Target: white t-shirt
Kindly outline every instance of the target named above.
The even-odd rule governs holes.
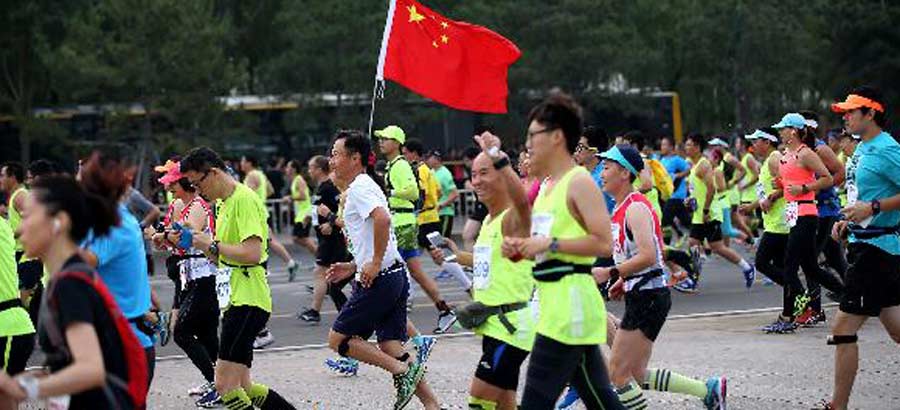
[[[359,174],[348,187],[343,213],[344,226],[343,230],[348,241],[349,250],[353,256],[357,269],[361,270],[364,264],[372,260],[374,253],[374,221],[371,217],[372,212],[377,208],[382,208],[389,216],[389,210],[387,200],[384,194],[377,184],[366,174]],[[392,229],[389,233],[389,238],[381,268],[385,269],[391,266],[396,262],[402,260],[397,248],[395,236]]]

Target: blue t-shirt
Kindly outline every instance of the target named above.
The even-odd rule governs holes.
[[[840,202],[835,188],[833,186],[827,189],[818,191],[816,197],[818,215],[820,218],[833,217],[840,217]],[[827,144],[821,140],[816,140],[816,148],[817,147]]]
[[[591,172],[591,176],[599,188],[603,190],[603,181],[601,174],[603,170],[603,162],[601,161]],[[604,198],[606,203],[607,209],[610,214],[612,213],[615,207],[615,199],[610,195],[607,192],[603,191]]]
[[[900,146],[889,133],[883,132],[870,140],[860,142],[853,156],[847,165],[847,180],[855,182],[858,192],[858,200],[863,201],[882,200],[900,194],[900,182],[897,178],[900,173]],[[851,234],[848,240],[852,243],[859,242],[873,245],[893,255],[900,255],[900,235],[885,235],[870,239],[857,239]],[[868,227],[893,227],[900,224],[900,210],[883,211],[873,218]]]
[[[688,170],[691,168],[689,163],[683,158],[677,155],[670,155],[661,157],[660,161],[666,169],[672,179],[675,186],[671,199],[677,199],[684,200],[687,196],[686,178],[676,179],[675,175]]]
[[[120,225],[112,228],[106,236],[96,237],[90,232],[83,245],[98,257],[97,270],[126,318],[130,319],[142,317],[151,307],[150,285],[149,281],[142,234],[138,222],[123,204],[118,209],[121,221]],[[144,348],[153,347],[154,339],[137,329],[135,324],[131,323],[132,329]]]

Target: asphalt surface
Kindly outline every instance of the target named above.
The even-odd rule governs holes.
[[[288,275],[284,262],[275,256],[270,257],[270,268],[269,281],[273,299],[273,313],[268,325],[276,340],[271,348],[317,344],[325,343],[328,331],[337,314],[334,305],[327,296],[323,304],[322,319],[319,325],[312,325],[297,319],[297,312],[309,306],[313,297],[306,287],[313,284],[312,256],[298,246],[288,243],[286,237],[281,236],[289,251],[303,267],[293,282],[288,282]],[[743,278],[739,268],[714,255],[709,257],[704,269],[700,292],[690,295],[673,292],[672,316],[691,315],[750,310],[780,306],[781,301],[781,288],[777,286],[764,286],[759,279],[750,291],[743,286]],[[436,325],[438,310],[413,280],[414,308],[409,317],[422,333],[432,333]],[[164,265],[160,258],[156,264],[157,273],[151,278],[151,284],[164,304],[171,305],[174,284],[164,274]],[[437,280],[442,297],[451,305],[466,301],[469,297],[454,278]],[[161,357],[183,354],[178,347],[172,343],[158,349],[157,354]],[[434,277],[440,270],[427,255],[420,258],[426,271]],[[623,302],[609,302],[606,308],[620,316],[624,308]],[[748,254],[743,246],[738,245],[734,247],[741,253]],[[350,286],[343,289],[349,297]],[[752,254],[746,257],[752,262]],[[451,332],[464,331],[457,328]]]

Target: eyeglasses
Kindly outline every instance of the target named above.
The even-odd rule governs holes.
[[[199,189],[199,185],[207,178],[211,171],[207,170],[199,180],[195,181],[189,181],[191,185],[192,186],[196,189]]]
[[[588,146],[587,144],[579,143],[576,147],[576,152],[580,152],[589,151],[597,152],[598,150],[597,148]]]
[[[527,131],[527,138],[531,138],[537,135],[554,131],[554,130],[559,129],[556,127],[548,127],[550,128],[545,128],[541,130],[533,131]]]

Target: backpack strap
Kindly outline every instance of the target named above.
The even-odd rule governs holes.
[[[71,354],[67,348],[63,333],[58,324],[58,302],[55,298],[55,283],[62,279],[70,278],[78,280],[91,286],[103,302],[105,308],[113,322],[122,345],[128,378],[124,388],[136,409],[146,409],[146,399],[149,382],[146,355],[143,348],[130,326],[129,322],[125,317],[106,286],[95,270],[84,262],[78,262],[66,267],[65,271],[60,272],[50,286],[46,298],[47,304],[46,315],[53,320],[46,323],[45,330],[53,345],[59,348],[71,359]],[[107,373],[107,389],[111,386],[122,387],[121,379],[115,381],[113,375]]]

